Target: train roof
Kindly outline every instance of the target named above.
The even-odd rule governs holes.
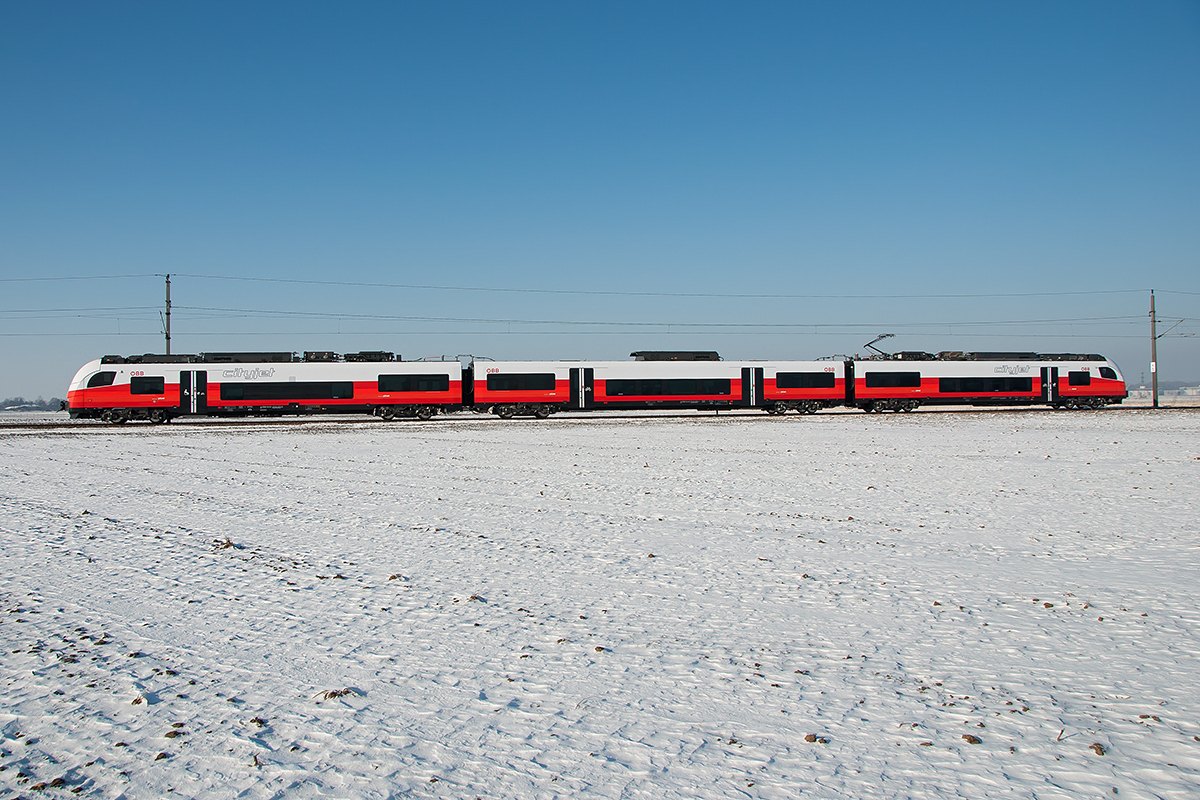
[[[896,353],[859,359],[868,361],[879,360],[930,361],[1107,361],[1104,356],[1097,354],[1056,353],[1044,353],[1011,351],[981,352],[943,351],[936,354],[920,351],[901,351]]]
[[[195,363],[265,363],[322,362],[389,362],[402,361],[402,356],[386,351],[363,351],[356,353],[339,354],[331,351],[307,351],[301,356],[293,352],[213,352],[194,354],[147,354],[123,356],[117,355],[102,356],[101,364],[172,364]]]
[[[639,361],[721,361],[719,353],[715,351],[635,351],[629,355]]]

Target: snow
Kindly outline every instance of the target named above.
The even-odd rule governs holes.
[[[644,415],[506,422],[467,414],[425,422],[335,421],[0,429],[0,735],[0,786],[10,794],[52,797],[567,797],[887,797],[1188,798],[1200,795],[1200,411],[1009,411],[896,415]]]

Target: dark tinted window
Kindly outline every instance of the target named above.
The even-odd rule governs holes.
[[[165,379],[162,377],[133,377],[131,380],[131,394],[137,394],[160,395],[164,393],[165,387]]]
[[[88,388],[108,386],[112,385],[115,379],[116,373],[111,371],[103,371],[92,376],[87,383]]]
[[[865,377],[866,387],[873,388],[916,387],[921,387],[920,372],[868,372]]]
[[[289,401],[343,399],[353,399],[353,382],[274,382],[272,383],[221,383],[220,395],[222,400],[271,401]]]
[[[663,395],[662,379],[625,380],[616,380],[608,379],[605,384],[605,394],[610,397],[619,396]]]
[[[1090,386],[1091,382],[1091,376],[1089,372],[1083,371],[1071,371],[1068,373],[1069,383],[1070,386]]]
[[[834,372],[788,373],[777,373],[776,380],[777,389],[801,389],[834,388],[836,377]]]
[[[975,394],[998,393],[1016,393],[1032,391],[1032,377],[964,377],[960,378],[939,378],[939,392],[946,393],[970,393]]]
[[[727,379],[672,379],[665,381],[664,394],[669,395],[731,395],[731,381]]]
[[[1117,380],[1118,378],[1115,370],[1109,367],[1100,367],[1099,371],[1102,378],[1113,380]]]
[[[378,392],[449,392],[450,375],[440,374],[429,374],[427,375],[378,375]]]
[[[556,388],[555,377],[553,373],[539,373],[537,374],[491,374],[487,376],[487,390],[492,391],[551,391]]]
[[[731,379],[718,379],[688,378],[686,379],[648,379],[626,380],[608,380],[605,385],[606,396],[612,397],[623,396],[688,396],[731,395]]]

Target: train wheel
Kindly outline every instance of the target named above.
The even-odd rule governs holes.
[[[512,419],[515,413],[515,407],[511,405],[502,405],[495,408],[495,413],[502,419]]]
[[[551,406],[543,404],[537,407],[534,412],[535,417],[542,419],[546,419],[551,415],[552,411]]]
[[[768,413],[781,416],[786,414],[789,409],[787,404],[781,401],[777,401],[773,406],[768,408]]]
[[[423,421],[429,421],[434,415],[434,409],[429,406],[419,406],[416,410],[416,414],[417,418]]]
[[[163,409],[152,409],[149,413],[149,419],[152,424],[163,424],[169,421],[169,415]]]

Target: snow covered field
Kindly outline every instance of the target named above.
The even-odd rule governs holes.
[[[419,422],[185,425],[0,431],[0,797],[569,797],[878,797],[1197,798],[1200,790],[1200,410],[1053,413],[1046,411],[879,415],[638,417],[506,422],[469,415]]]

